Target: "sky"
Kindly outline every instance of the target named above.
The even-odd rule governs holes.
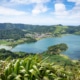
[[[68,25],[80,25],[80,0],[0,0],[0,23],[21,23],[26,24],[41,25],[53,25],[57,24]]]

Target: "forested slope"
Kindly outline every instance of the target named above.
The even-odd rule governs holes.
[[[55,36],[61,35],[64,34],[78,34],[79,36],[80,32],[80,26],[69,26],[55,25],[48,26],[46,25],[34,25],[22,24],[18,24],[4,23],[0,23],[0,39],[19,39],[25,37],[25,34],[30,33],[34,33],[35,32],[41,34],[42,33],[46,34],[44,33],[50,33]]]

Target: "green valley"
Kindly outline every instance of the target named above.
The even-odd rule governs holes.
[[[40,39],[47,37],[58,37],[65,34],[72,34],[79,35],[80,33],[80,26],[75,26],[77,27],[73,26],[65,26],[58,24],[60,25],[54,25],[48,26],[44,25],[46,26],[42,25],[41,26],[39,25],[32,25],[22,24],[18,24],[4,23],[0,23],[0,44],[13,45],[11,46],[26,42],[33,42]]]
[[[22,52],[16,52],[4,49],[0,49],[0,80],[80,80],[80,60],[73,60],[67,56],[63,54],[62,53],[66,51],[69,48],[67,44],[63,43],[59,43],[61,44],[57,44],[50,46],[49,46],[47,50],[43,52],[38,54],[34,53]],[[30,43],[37,42],[39,39],[51,37],[57,37],[57,38],[62,36],[68,34],[80,35],[80,26],[71,26],[55,25],[47,26],[41,25],[36,25],[18,24],[4,23],[0,23],[0,45],[6,45],[14,47],[15,46],[22,43]],[[43,44],[39,43],[42,45],[41,47],[43,48]],[[56,39],[53,41],[56,42]],[[32,44],[34,47],[35,45],[34,43],[34,45]],[[50,39],[49,43],[51,41]],[[31,46],[30,44],[29,47]],[[46,44],[45,42],[44,44]],[[36,48],[37,50],[37,47]]]

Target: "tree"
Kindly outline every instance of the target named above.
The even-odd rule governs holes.
[[[68,47],[65,43],[60,43],[62,44],[59,44],[49,47],[47,52],[50,54],[59,54],[63,51],[65,51],[69,48]]]

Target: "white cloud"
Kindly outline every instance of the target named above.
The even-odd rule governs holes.
[[[3,0],[5,1],[5,5],[4,3],[2,6],[7,5],[7,6],[7,7],[1,7],[0,5],[0,22],[4,22],[17,23],[33,24],[46,24],[44,25],[50,24],[48,25],[57,24],[66,24],[64,25],[71,24],[76,25],[80,24],[80,7],[79,2],[80,0],[66,0],[69,2],[75,2],[75,6],[70,10],[67,10],[66,8],[66,4],[63,4],[63,0],[54,0],[56,1],[54,5],[55,10],[54,11],[53,13],[55,14],[52,15],[48,13],[46,15],[42,14],[44,15],[37,15],[36,14],[43,13],[47,12],[49,8],[50,11],[50,8],[45,4],[51,0],[8,0],[11,1],[12,2],[7,2],[8,1],[7,0]],[[12,8],[10,6],[13,6],[12,4],[16,5],[17,7],[17,4],[23,4],[24,6],[24,4],[28,5],[26,4],[32,5],[33,9],[31,7],[30,11],[30,13],[32,9],[32,13],[32,14],[28,14],[27,13],[23,11],[19,11],[15,9],[10,9]],[[6,2],[10,5],[9,7],[10,7],[10,8],[7,8],[8,6],[7,4],[6,3]],[[19,8],[19,6],[21,7],[22,5],[18,5]],[[28,7],[25,7],[26,10]],[[33,14],[35,14],[36,16],[32,15]],[[16,8],[15,6],[14,8]],[[52,10],[52,7],[51,8]],[[18,16],[19,15],[21,16]]]
[[[46,12],[48,9],[45,3],[49,2],[51,0],[10,0],[11,3],[20,4],[29,4],[27,5],[31,4],[35,4],[33,10],[32,9],[32,14],[37,14]]]
[[[66,9],[64,4],[62,3],[56,3],[55,6],[55,11],[61,11],[59,12],[64,11],[66,10]]]
[[[80,18],[80,5],[75,5],[71,10],[67,10],[66,8],[66,4],[63,4],[62,2],[59,2],[55,3],[54,7],[55,9],[53,13],[54,13],[53,16],[55,16],[55,21],[56,21],[61,24],[61,23],[66,24],[71,24],[75,25],[78,24],[79,26],[80,22],[79,24]]]
[[[73,7],[72,11],[73,13],[77,13],[80,12],[80,6],[76,5],[78,6]]]
[[[41,16],[35,16],[30,15],[26,16],[21,16],[11,17],[5,16],[7,17],[3,16],[0,16],[0,22],[3,23],[18,23],[31,24],[44,25],[48,25],[55,24],[55,20],[51,17]]]
[[[0,16],[0,22],[3,23],[18,23],[31,24],[44,25],[52,25],[57,24],[70,25],[79,25],[80,23],[80,19],[76,18],[78,19],[73,18],[75,19],[71,18],[66,17],[65,19],[61,18],[63,19],[57,18],[54,17],[56,16],[46,16],[48,17],[44,16],[35,16],[29,15],[27,16],[20,16],[12,17],[4,16]]]
[[[16,3],[22,4],[26,4],[39,3],[45,3],[51,1],[49,0],[12,0],[9,2]]]
[[[78,19],[76,18],[80,18],[80,0],[67,0],[70,2],[75,2],[75,6],[71,9],[73,10],[70,10],[71,17],[70,15],[71,19],[72,17]]]
[[[69,17],[74,18],[78,19],[79,18],[80,20],[80,5],[76,5],[76,7],[75,5],[71,11],[70,9],[70,14],[71,16]]]
[[[42,4],[37,4],[32,11],[33,14],[37,14],[46,12],[48,9],[47,7]]]
[[[60,17],[68,15],[68,11],[67,13],[66,8],[64,4],[62,3],[56,3],[55,6],[55,10],[54,14],[57,18],[57,16],[62,16]]]
[[[61,3],[65,0],[55,0],[53,1],[57,3]]]
[[[56,2],[55,7],[54,15],[59,18],[68,18],[66,17],[71,18],[78,18],[79,17],[80,19],[80,5],[76,5],[70,10],[66,10],[65,4],[61,3],[57,3]],[[75,0],[70,0],[73,1]]]
[[[75,5],[80,5],[80,0],[66,0],[69,2],[75,2],[77,4]]]
[[[76,0],[68,0],[68,2],[76,2]]]
[[[13,9],[7,8],[0,6],[0,15],[25,15],[28,14],[22,11],[20,11]]]

